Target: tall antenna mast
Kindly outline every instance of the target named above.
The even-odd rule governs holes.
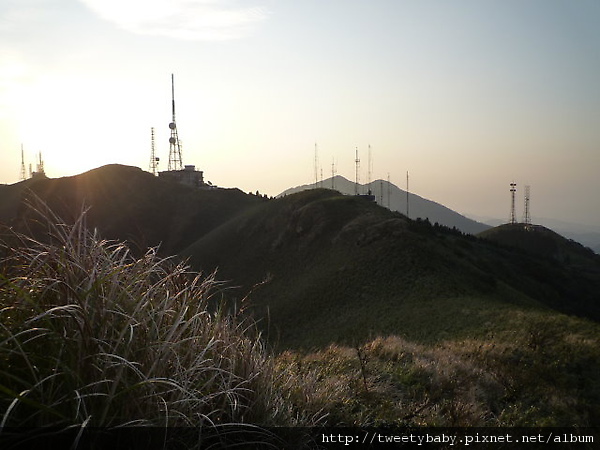
[[[358,147],[356,147],[355,167],[355,195],[358,195],[359,173],[360,163],[360,160],[358,154]]]
[[[371,186],[372,178],[372,159],[371,146],[369,143],[368,148],[368,176],[367,174],[368,182],[367,180],[368,186],[368,195],[372,194]]]
[[[523,221],[526,225],[530,225],[531,223],[530,206],[530,186],[526,184],[525,189],[525,195],[524,199],[525,203],[524,208],[524,217]]]
[[[169,157],[168,166],[168,171],[173,171],[182,170],[183,168],[181,151],[181,147],[178,136],[175,117],[175,109],[174,86],[174,76],[172,73],[172,120],[169,126],[171,131],[171,135],[169,139],[170,145]]]
[[[332,162],[331,166],[332,170],[332,189],[335,189],[335,177],[336,173],[335,162],[335,158],[332,158]]]
[[[152,126],[151,131],[151,153],[149,171],[154,175],[156,175],[157,170],[159,161],[159,158],[155,156],[155,136],[154,129]]]
[[[20,180],[25,180],[26,178],[26,171],[24,159],[24,155],[23,144],[21,144],[21,161],[20,176]]]
[[[315,141],[314,152],[314,168],[315,186],[315,190],[318,186],[318,149],[317,144]]]
[[[516,183],[512,182],[511,184],[510,182],[511,202],[510,223],[511,224],[515,224],[516,222],[515,203]]]
[[[388,194],[387,203],[388,209],[392,210],[391,209],[391,187],[390,178],[390,174],[388,171],[387,182],[387,196]]]
[[[406,176],[406,215],[408,219],[409,217],[409,171],[407,171]]]

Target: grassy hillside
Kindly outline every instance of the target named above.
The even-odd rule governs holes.
[[[443,426],[486,425],[537,426],[597,425],[600,421],[600,352],[600,326],[594,321],[561,313],[566,312],[598,318],[599,277],[582,276],[573,267],[422,221],[412,221],[362,199],[326,190],[310,190],[268,202],[212,231],[183,252],[197,268],[219,268],[219,276],[243,285],[242,292],[265,278],[269,281],[254,290],[249,300],[269,339],[282,352],[277,358],[279,368],[291,378],[291,401],[308,415],[326,412],[328,423],[339,425],[432,425]],[[590,272],[599,267],[590,260]]]
[[[311,347],[337,343],[353,343],[379,335],[396,334],[414,340],[433,342],[450,337],[479,337],[505,326],[500,319],[509,311],[529,309],[541,310],[550,309],[599,318],[600,277],[591,277],[549,260],[530,255],[423,221],[411,221],[365,200],[322,189],[303,192],[271,201],[257,207],[213,230],[183,252],[196,268],[210,271],[219,268],[219,277],[232,280],[247,290],[254,284],[270,280],[251,294],[257,317],[268,317],[269,336],[284,347],[291,346]]]
[[[38,197],[48,204],[52,210],[69,222],[73,222],[79,215],[83,207],[90,208],[86,218],[90,227],[97,228],[104,238],[130,241],[135,249],[143,252],[149,246],[161,245],[161,253],[172,255],[215,227],[249,207],[264,202],[263,198],[246,194],[236,189],[222,189],[200,190],[166,181],[134,167],[115,165],[108,165],[76,176],[53,179],[30,180],[11,186],[4,186],[2,193],[3,201],[0,205],[0,217],[22,229],[28,213],[25,204],[28,198]]]
[[[332,345],[310,352],[288,351],[279,356],[280,365],[292,374],[297,393],[295,401],[309,410],[319,404],[327,414],[329,423],[362,426],[597,426],[600,422],[600,383],[598,377],[600,369],[600,328],[598,324],[560,314],[532,310],[520,311],[513,309],[504,311],[503,327],[476,338],[447,338],[435,344],[416,342],[400,336],[381,336],[353,346]]]
[[[0,342],[0,406],[2,423],[71,426],[171,423],[177,425],[201,418],[206,424],[235,421],[264,425],[430,425],[587,426],[600,424],[600,327],[597,322],[599,282],[597,260],[591,258],[585,267],[579,258],[550,258],[423,221],[413,221],[363,199],[323,189],[308,191],[269,201],[241,194],[241,207],[222,211],[219,194],[228,200],[228,192],[187,193],[194,202],[206,194],[203,202],[187,203],[188,213],[140,223],[151,231],[164,220],[169,231],[177,223],[185,239],[201,236],[182,252],[196,268],[208,273],[218,267],[217,280],[232,280],[224,285],[191,273],[185,265],[159,259],[152,250],[136,256],[120,243],[102,241],[91,226],[121,232],[151,207],[122,211],[125,200],[145,202],[144,190],[159,180],[128,168],[131,178],[114,180],[123,189],[130,183],[128,196],[110,190],[104,177],[80,179],[39,190],[57,205],[77,205],[72,191],[94,194],[97,218],[77,216],[73,228],[46,211],[46,222],[27,210],[20,214],[53,238],[40,242],[5,231],[1,235],[6,257],[0,260],[0,311],[3,315]],[[277,353],[269,354],[247,317],[229,313],[223,304],[237,303],[236,311],[252,312]],[[189,226],[214,207],[214,217],[204,217],[200,234]],[[254,287],[249,299],[239,299]],[[119,202],[104,204],[116,195]],[[182,187],[169,185],[176,193]]]

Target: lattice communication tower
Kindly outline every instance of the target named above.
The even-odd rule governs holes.
[[[358,195],[359,191],[358,184],[359,186],[359,178],[360,164],[360,160],[358,154],[358,147],[356,147],[355,166],[355,195]]]
[[[527,225],[531,225],[530,199],[530,186],[526,184],[525,188],[524,205],[524,215],[523,222]]]
[[[511,184],[510,182],[511,202],[511,207],[510,218],[509,222],[514,225],[516,222],[515,201],[516,187],[516,183],[512,182]]]
[[[26,171],[24,159],[24,155],[23,144],[21,144],[21,163],[20,176],[20,180],[25,180],[26,178]]]
[[[169,126],[171,133],[169,140],[170,146],[168,165],[168,171],[174,171],[183,170],[181,146],[178,135],[175,117],[175,109],[174,86],[174,76],[172,73],[172,120]]]
[[[149,167],[149,171],[154,175],[156,175],[158,167],[159,162],[160,158],[156,157],[155,150],[155,134],[153,126],[151,129],[151,153]]]

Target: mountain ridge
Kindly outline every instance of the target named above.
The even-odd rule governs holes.
[[[425,328],[432,337],[459,332],[455,328],[456,315],[471,310],[471,320],[467,326],[461,319],[461,333],[483,329],[494,320],[492,316],[507,307],[551,309],[600,320],[600,304],[597,293],[600,288],[600,261],[590,256],[587,262],[595,268],[591,273],[580,273],[580,267],[535,254],[527,254],[512,246],[472,236],[442,225],[433,225],[427,220],[412,220],[358,196],[345,196],[334,190],[313,189],[281,197],[247,211],[207,234],[182,252],[195,268],[207,271],[217,270],[222,277],[236,281],[245,292],[260,284],[252,293],[252,302],[257,318],[269,317],[277,340],[287,345],[319,345],[365,338],[371,333],[378,335],[406,333],[413,339]],[[423,321],[434,317],[440,322],[440,330],[434,332]],[[410,314],[414,323],[409,326],[401,320],[403,314]]]
[[[406,192],[394,184],[383,180],[376,180],[367,184],[355,184],[342,176],[338,175],[317,183],[317,187],[327,187],[347,195],[354,195],[357,189],[359,194],[371,193],[377,199],[377,203],[383,206],[389,206],[390,210],[406,214],[407,210],[407,200]],[[433,223],[437,222],[450,228],[455,227],[465,233],[475,234],[485,230],[490,226],[471,219],[437,202],[422,197],[409,191],[408,196],[408,209],[409,217],[413,219],[419,218],[428,219]],[[315,188],[315,184],[307,184],[286,189],[276,197],[280,197],[305,190]]]
[[[103,238],[129,241],[143,252],[147,246],[157,246],[164,255],[177,254],[187,259],[194,269],[208,273],[216,270],[220,279],[229,280],[229,295],[244,297],[251,291],[252,310],[261,321],[270,316],[270,327],[284,345],[318,345],[367,338],[372,334],[404,334],[413,338],[439,339],[448,334],[481,332],[494,323],[494,316],[507,307],[536,308],[580,315],[596,320],[600,319],[600,279],[594,270],[584,272],[567,260],[556,260],[543,255],[526,253],[505,244],[482,239],[427,219],[410,219],[364,198],[327,189],[311,189],[269,200],[233,189],[199,190],[163,180],[137,168],[114,165],[102,167],[73,177],[42,180],[1,189],[0,216],[4,217],[17,210],[17,216],[12,224],[35,231],[35,219],[23,203],[34,194],[66,220],[73,220],[88,205],[87,221]],[[439,326],[434,330],[426,321],[434,317]],[[455,321],[466,312],[470,321]],[[597,260],[589,259],[589,266],[598,268]]]

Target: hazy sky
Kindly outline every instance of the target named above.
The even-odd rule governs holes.
[[[373,178],[388,178],[403,188],[409,169],[411,191],[463,213],[509,219],[509,182],[518,183],[518,216],[522,214],[523,185],[530,184],[532,217],[549,217],[600,226],[600,3],[596,0],[411,0],[2,0],[0,7],[0,182],[13,183],[19,180],[21,143],[28,165],[41,150],[49,177],[72,175],[112,162],[149,168],[150,128],[155,126],[157,151],[164,171],[168,160],[171,85],[170,78],[174,72],[178,130],[183,146],[183,164],[195,164],[213,184],[275,195],[289,187],[314,181],[314,149],[316,141],[324,178],[331,176],[331,164],[335,158],[337,173],[353,180],[356,146],[362,162],[361,181],[367,181],[367,146],[372,146]]]

